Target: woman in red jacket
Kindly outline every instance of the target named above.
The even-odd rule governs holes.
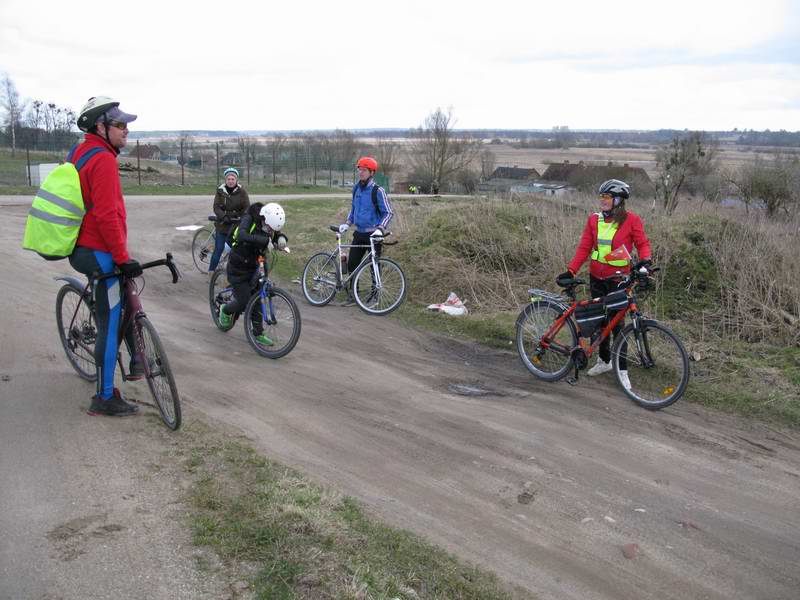
[[[625,203],[630,195],[630,186],[623,181],[612,179],[603,183],[599,189],[601,212],[592,214],[588,219],[574,256],[568,267],[568,271],[559,276],[559,279],[572,279],[585,261],[591,257],[590,268],[590,291],[593,298],[601,297],[617,289],[622,277],[630,272],[631,264],[629,253],[635,248],[641,260],[649,262],[651,258],[650,244],[646,236],[641,218],[634,213],[626,210]],[[600,345],[598,362],[587,372],[588,376],[595,376],[612,370],[610,350],[610,339],[606,338]],[[620,357],[620,378],[624,386],[627,381],[627,363],[624,357]],[[620,250],[615,256],[628,256],[628,258],[615,259],[607,256],[615,250]],[[615,337],[620,333],[622,326],[622,321],[613,331]],[[615,312],[610,312],[608,318],[614,317]]]

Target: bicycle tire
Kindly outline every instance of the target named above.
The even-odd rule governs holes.
[[[235,318],[229,327],[223,327],[219,320],[219,313],[220,305],[233,301],[233,292],[229,284],[226,271],[218,268],[213,274],[209,282],[209,304],[212,320],[217,328],[221,331],[226,332],[233,328],[235,324]]]
[[[377,290],[373,286],[372,261],[363,262],[356,270],[353,277],[353,295],[359,307],[365,312],[371,315],[386,315],[394,311],[401,305],[407,294],[407,288],[405,275],[398,263],[391,259],[382,257],[377,259],[381,282],[381,288]]]
[[[567,375],[574,367],[570,352],[563,354],[556,351],[540,347],[539,342],[541,337],[564,311],[563,307],[555,302],[543,299],[526,305],[517,318],[515,326],[517,351],[524,365],[531,374],[544,381],[558,381]],[[574,322],[570,317],[556,334],[555,342],[570,350],[578,344],[578,337]]]
[[[638,405],[649,410],[659,410],[672,404],[681,398],[689,381],[689,360],[687,352],[678,337],[667,327],[654,321],[642,319],[638,322],[640,329],[638,335],[633,323],[627,325],[616,339],[612,348],[612,359],[616,376],[625,394]],[[630,390],[624,385],[620,375],[620,364],[623,354],[627,364],[627,372],[630,383]],[[647,365],[645,358],[649,358],[655,364]],[[641,342],[640,348],[636,345],[637,336]],[[636,348],[635,352],[629,351],[631,347]]]
[[[176,430],[180,427],[182,418],[180,401],[175,381],[162,343],[154,327],[147,317],[141,316],[136,319],[137,342],[141,354],[145,360],[145,376],[151,393],[159,410],[162,420],[169,429]]]
[[[211,257],[214,251],[215,243],[214,229],[212,225],[211,230],[206,226],[196,231],[193,237],[192,244],[192,255],[195,266],[201,272],[207,272]]]
[[[337,253],[318,252],[310,257],[303,270],[302,283],[303,294],[307,302],[313,306],[324,306],[331,302],[337,292]]]
[[[94,353],[97,331],[94,316],[90,307],[83,297],[83,290],[67,283],[57,292],[56,305],[56,316],[60,339],[69,362],[81,378],[94,383],[97,379],[97,373]],[[74,322],[72,316],[76,314]]]
[[[277,287],[272,287],[268,293],[272,301],[272,316],[275,320],[275,323],[263,322],[263,332],[274,344],[270,346],[259,344],[253,331],[253,313],[257,314],[258,318],[262,318],[260,293],[256,293],[251,296],[244,313],[245,320],[244,324],[247,340],[253,348],[259,355],[273,359],[281,358],[290,352],[296,345],[300,335],[302,323],[299,310],[295,302],[287,292]]]

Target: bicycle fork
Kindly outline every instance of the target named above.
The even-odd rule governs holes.
[[[647,369],[655,367],[655,362],[652,358],[646,333],[638,317],[634,316],[633,318],[634,330],[634,339],[636,346],[636,352],[641,364],[641,366]]]
[[[260,298],[262,318],[265,323],[269,325],[276,325],[277,321],[275,314],[273,303],[272,296],[266,292],[262,290]]]

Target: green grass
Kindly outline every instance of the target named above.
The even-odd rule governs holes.
[[[213,548],[226,564],[247,565],[250,573],[250,589],[258,599],[323,598],[428,599],[480,599],[531,598],[526,592],[503,585],[493,574],[464,563],[445,551],[408,532],[390,527],[368,516],[356,501],[313,483],[294,470],[265,459],[243,440],[224,437],[196,424],[188,429],[189,449],[182,451],[184,473],[193,480],[188,493],[190,523],[195,545]]]

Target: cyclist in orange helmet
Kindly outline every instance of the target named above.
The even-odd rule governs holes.
[[[376,255],[380,256],[383,238],[394,213],[385,190],[374,181],[374,176],[378,169],[378,163],[374,158],[366,156],[360,158],[357,163],[359,181],[353,186],[351,208],[346,221],[339,226],[340,233],[345,233],[352,225],[356,225],[352,243],[360,247],[350,248],[347,266],[349,272],[353,272],[360,263],[369,246],[371,237],[376,242],[375,247]],[[351,290],[348,288],[348,298],[342,304],[348,306],[355,303]]]

